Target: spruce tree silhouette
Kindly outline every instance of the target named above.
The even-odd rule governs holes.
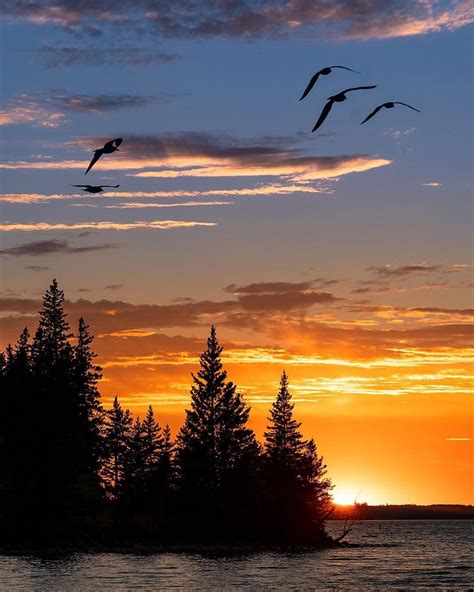
[[[301,424],[294,419],[293,414],[294,405],[291,401],[292,397],[288,389],[288,378],[285,371],[283,371],[280,381],[279,391],[270,411],[269,418],[270,423],[264,433],[266,454],[268,461],[282,468],[285,467],[292,468],[299,461],[303,449],[305,445],[302,434],[299,430]]]
[[[151,404],[148,408],[146,416],[142,423],[144,454],[144,468],[147,482],[150,483],[154,478],[158,469],[159,460],[163,450],[164,439],[161,427],[155,418]]]
[[[161,490],[168,491],[175,483],[176,478],[175,459],[175,445],[171,437],[171,431],[169,426],[167,423],[163,430],[162,441],[157,467],[158,471],[159,486]]]
[[[87,455],[88,430],[86,422],[82,421],[80,410],[80,397],[75,386],[74,353],[71,341],[72,337],[63,307],[64,295],[55,278],[44,295],[39,324],[32,346],[33,410],[33,431],[37,440],[33,446],[31,459],[37,479],[36,487],[31,492],[31,503],[40,505],[43,521],[42,530],[64,529],[70,516],[81,513],[90,502],[91,488],[90,464]]]
[[[132,418],[129,410],[123,410],[119,402],[118,397],[115,397],[112,408],[106,412],[105,443],[107,457],[102,469],[102,474],[109,497],[113,500],[117,501],[123,493],[124,477],[125,464],[132,424]]]
[[[227,381],[227,375],[222,366],[221,358],[222,348],[218,343],[215,327],[212,326],[206,349],[200,357],[200,370],[193,376],[193,384],[191,388],[191,409],[187,409],[185,422],[178,435],[177,442],[177,459],[179,470],[179,482],[181,490],[185,495],[187,509],[193,508],[193,519],[203,522],[208,535],[217,530],[222,529],[226,521],[222,518],[223,507],[230,504],[229,495],[237,493],[231,489],[236,475],[243,477],[245,465],[249,464],[249,460],[257,455],[258,449],[254,434],[246,425],[249,414],[249,408],[243,401],[234,384]]]
[[[265,472],[268,500],[267,507],[267,528],[272,539],[321,541],[325,539],[324,521],[329,515],[331,482],[326,477],[326,467],[318,454],[313,440],[305,441],[300,431],[301,424],[293,418],[294,404],[288,388],[288,378],[285,371],[283,371],[277,396],[269,415],[269,424],[265,433]]]
[[[123,483],[122,487],[123,493],[123,501],[132,508],[144,502],[146,481],[146,452],[144,438],[143,427],[138,416],[134,422],[127,440],[123,458]]]
[[[0,439],[9,459],[2,463],[8,485],[4,490],[9,497],[8,514],[3,523],[7,530],[11,524],[19,536],[40,538],[51,537],[63,537],[69,528],[96,507],[100,500],[99,459],[100,404],[96,384],[98,378],[89,349],[90,340],[85,323],[80,326],[78,348],[72,344],[68,323],[63,309],[64,295],[54,279],[44,296],[39,325],[32,344],[28,344],[28,330],[24,330],[15,349],[7,348],[6,364],[2,376],[2,398],[0,406]]]
[[[246,426],[250,409],[243,401],[234,384],[227,381],[227,372],[222,369],[221,354],[223,349],[218,343],[215,327],[212,326],[206,349],[200,357],[200,370],[193,376],[193,384],[191,388],[191,409],[187,409],[185,422],[178,435],[178,460],[183,482],[192,481],[194,487],[208,491],[215,491],[222,485],[226,475],[234,469],[250,450],[256,450],[256,444],[253,432]]]
[[[89,327],[81,316],[78,323],[77,343],[74,349],[74,384],[79,400],[79,409],[87,436],[85,453],[89,468],[89,475],[93,480],[90,485],[99,493],[100,487],[100,475],[101,463],[105,454],[103,432],[105,417],[105,412],[102,406],[97,385],[102,376],[100,367],[94,364],[95,355],[90,348],[94,337],[89,333]]]

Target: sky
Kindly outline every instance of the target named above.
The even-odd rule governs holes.
[[[176,435],[189,402],[189,385],[212,322],[216,325],[228,374],[252,406],[251,423],[260,438],[283,368],[288,373],[297,416],[306,437],[314,437],[334,483],[335,501],[366,501],[370,503],[473,503],[472,294],[472,37],[473,7],[468,1],[230,0],[213,1],[7,0],[1,3],[0,144],[0,346],[14,342],[25,325],[34,333],[42,295],[54,277],[66,294],[65,308],[74,329],[80,314],[89,322],[103,375],[100,387],[106,406],[114,396],[140,416],[149,404]],[[348,93],[346,103],[336,103],[319,131],[310,133],[327,98],[346,88],[376,84],[376,89]],[[94,150],[117,136],[124,138],[118,153],[103,156],[85,178],[84,174]],[[344,65],[361,73],[338,69],[322,77],[305,100],[298,100],[314,72],[331,65]],[[398,105],[359,125],[376,106],[387,101],[405,101],[421,112]],[[72,184],[121,185],[92,196]]]

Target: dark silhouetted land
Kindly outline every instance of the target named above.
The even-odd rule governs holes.
[[[332,517],[333,519],[364,520],[416,520],[427,519],[431,520],[436,519],[474,519],[474,506],[470,505],[443,504],[429,505],[416,505],[412,504],[396,505],[378,505],[356,504],[353,506],[340,506],[336,505]]]

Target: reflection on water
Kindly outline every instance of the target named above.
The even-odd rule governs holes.
[[[468,590],[473,588],[472,561],[473,521],[370,521],[357,523],[349,540],[358,545],[351,548],[293,553],[265,552],[235,555],[189,554],[168,553],[159,555],[101,554],[75,554],[66,558],[54,559],[0,556],[0,589],[11,591],[86,591],[93,590],[98,592],[134,590],[223,590],[276,590],[283,592],[294,590],[408,590],[412,589],[439,590]],[[335,522],[329,525],[329,530],[336,534],[343,526]]]

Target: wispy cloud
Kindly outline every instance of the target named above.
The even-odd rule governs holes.
[[[233,205],[234,202],[224,201],[186,201],[188,202],[168,203],[152,203],[128,202],[110,205],[104,205],[84,203],[78,203],[72,204],[72,206],[79,207],[88,207],[102,209],[153,209],[168,208],[191,207],[210,206]]]
[[[443,185],[439,182],[431,181],[430,182],[426,182],[422,183],[422,186],[428,187],[435,188],[441,187]]]
[[[39,222],[30,224],[20,223],[14,223],[0,224],[0,230],[5,232],[14,231],[36,232],[41,231],[74,230],[94,229],[95,230],[113,230],[120,231],[140,229],[147,229],[164,230],[180,228],[209,227],[213,227],[218,224],[211,222],[185,221],[170,220],[154,220],[150,221],[118,222],[101,221],[93,222],[61,223],[54,224],[47,222]]]
[[[131,199],[136,200],[160,198],[195,198],[216,196],[221,197],[286,196],[290,197],[296,193],[305,194],[332,194],[334,191],[329,184],[322,181],[311,185],[303,184],[286,184],[282,183],[260,184],[254,187],[237,189],[187,190],[167,190],[147,192],[141,191],[105,191],[96,197],[104,198]],[[6,203],[29,204],[46,202],[56,200],[73,200],[96,199],[91,195],[81,193],[68,194],[64,193],[54,194],[22,193],[18,194],[0,194],[0,202]],[[219,202],[212,202],[216,205]]]
[[[28,95],[21,95],[14,100],[9,102],[8,106],[4,109],[0,109],[0,125],[29,124],[42,127],[53,128],[65,124],[67,120],[64,110],[53,109],[52,106],[47,107],[38,103],[38,101]]]
[[[40,272],[49,270],[50,268],[46,266],[38,266],[32,265],[30,266],[26,266],[25,270],[26,269],[30,271],[39,272]]]
[[[395,267],[389,264],[381,266],[372,266],[367,268],[368,271],[372,271],[378,275],[387,276],[396,276],[400,277],[436,273],[443,271],[443,266],[438,264],[418,263],[420,264],[414,264]]]
[[[180,56],[174,53],[163,52],[152,49],[131,46],[119,47],[108,47],[106,51],[99,45],[94,46],[48,45],[44,45],[34,52],[47,68],[68,68],[76,66],[95,67],[105,66],[152,67],[176,61]]]
[[[103,113],[126,108],[138,108],[152,104],[168,102],[173,98],[172,94],[151,96],[145,96],[130,94],[73,94],[60,90],[54,90],[49,93],[41,92],[30,94],[23,94],[9,101],[7,107],[0,111],[0,125],[27,124],[44,127],[57,127],[67,123],[67,113]]]
[[[42,256],[54,254],[77,254],[114,248],[121,246],[117,244],[108,243],[84,246],[72,246],[69,241],[56,239],[37,241],[31,242],[0,250],[0,255],[5,255],[17,257],[22,256]],[[29,266],[27,269],[34,271],[41,271],[49,269],[48,267],[34,266]]]

